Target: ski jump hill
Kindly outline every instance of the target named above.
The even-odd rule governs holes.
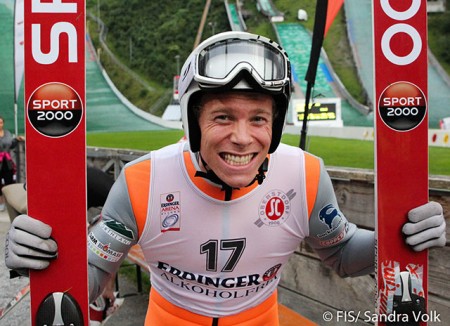
[[[90,41],[87,36],[86,41],[86,101],[87,111],[86,124],[87,132],[109,132],[132,131],[153,131],[180,128],[182,123],[170,122],[149,114],[137,108],[121,95],[98,62],[95,52]],[[14,23],[13,14],[14,0],[0,0],[0,32],[2,36],[0,40],[0,88],[0,115],[4,117],[7,129],[14,131],[14,88],[13,27]],[[24,133],[24,122],[23,83],[19,93],[18,108],[18,133]]]
[[[86,72],[87,132],[96,132],[160,130],[182,127],[180,123],[167,121],[144,112],[131,104],[118,92],[98,62],[91,42],[86,38]],[[371,0],[345,0],[344,6],[348,23],[348,32],[359,75],[371,102],[373,102],[371,25]],[[258,0],[257,7],[271,19],[280,43],[286,50],[291,58],[295,79],[300,90],[295,96],[302,96],[306,90],[305,76],[308,64],[311,42],[311,34],[299,23],[291,23],[277,22],[281,13],[275,8],[270,0]],[[14,126],[14,109],[13,32],[13,0],[0,0],[0,31],[3,35],[0,39],[0,77],[0,114],[5,118],[7,128],[12,130]],[[319,65],[314,91],[320,97],[341,98],[342,117],[344,126],[352,126],[373,127],[373,114],[350,97],[334,73],[323,52]],[[447,75],[441,71],[440,65],[430,61],[429,70],[429,86],[430,128],[438,128],[438,121],[449,114],[445,111],[450,99],[450,83]],[[235,2],[225,1],[231,30],[246,30],[245,23]],[[23,121],[24,115],[22,86],[19,93],[18,109],[19,133],[24,133]]]
[[[257,6],[260,11],[269,18],[278,37],[278,41],[288,53],[292,65],[294,80],[299,87],[293,97],[303,98],[306,91],[306,83],[303,79],[306,73],[308,67],[312,38],[310,33],[301,23],[284,23],[282,14],[273,4],[271,0],[257,0]],[[373,115],[369,113],[369,109],[358,103],[349,95],[332,70],[330,64],[324,60],[324,55],[319,59],[319,67],[317,73],[314,92],[319,98],[341,98],[341,106],[342,118],[344,126],[358,126],[371,127],[373,124]],[[227,2],[227,11],[230,24],[233,30],[246,30],[245,23],[239,10],[233,2]]]

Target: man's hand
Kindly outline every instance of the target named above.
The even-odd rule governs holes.
[[[57,257],[57,244],[51,237],[52,228],[48,225],[42,222],[25,215],[20,215],[14,219],[6,237],[5,254],[5,262],[7,267],[14,270],[35,269],[44,269],[48,267],[51,261]]]
[[[430,202],[409,211],[408,216],[409,222],[403,226],[402,231],[406,236],[406,243],[412,247],[414,251],[421,251],[433,247],[443,247],[446,243],[446,224],[444,219],[442,206],[436,202]]]

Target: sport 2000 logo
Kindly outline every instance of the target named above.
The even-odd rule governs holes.
[[[28,115],[28,119],[35,130],[44,135],[50,137],[59,137],[67,135],[75,129],[81,121],[83,114],[83,104],[81,99],[77,92],[70,86],[62,83],[47,83],[37,88],[30,97],[27,105]]]

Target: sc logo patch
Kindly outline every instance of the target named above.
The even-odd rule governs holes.
[[[296,194],[293,189],[292,189],[285,193],[279,190],[273,190],[266,194],[261,201],[259,205],[258,214],[259,217],[255,223],[258,227],[262,227],[264,225],[275,227],[279,226],[285,222],[289,218],[291,210],[291,201],[295,196]]]

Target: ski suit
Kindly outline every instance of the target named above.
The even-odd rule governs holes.
[[[102,211],[102,225],[93,228],[89,236],[90,291],[91,298],[97,296],[108,273],[116,271],[125,257],[128,249],[136,243],[140,245],[150,269],[152,287],[146,325],[169,325],[173,323],[188,325],[278,325],[276,291],[282,271],[291,255],[304,240],[314,249],[325,263],[333,268],[342,276],[354,276],[374,272],[374,237],[372,232],[359,229],[340,212],[330,179],[320,159],[297,148],[282,144],[270,155],[266,177],[262,184],[255,183],[245,188],[232,190],[231,200],[226,201],[222,187],[194,174],[199,170],[197,156],[189,150],[187,143],[178,143],[150,153],[126,165],[112,189]],[[115,222],[122,228],[121,237],[104,224],[111,226]]]

